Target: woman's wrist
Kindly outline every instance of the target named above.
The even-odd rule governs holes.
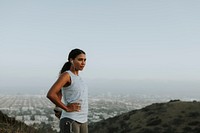
[[[66,112],[70,112],[68,107],[66,106],[65,105],[65,110]]]

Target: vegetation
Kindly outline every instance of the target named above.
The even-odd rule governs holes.
[[[4,114],[0,111],[0,133],[55,133],[57,132],[52,130],[50,125],[41,124],[41,128],[35,129],[35,128],[31,126],[27,126],[25,123],[18,121],[13,118],[11,118]]]
[[[186,102],[178,100],[171,100],[170,102],[166,103],[155,103],[139,110],[134,110],[127,113],[125,113],[121,115],[89,125],[89,132],[92,133],[200,133],[200,102],[195,101],[191,102]]]
[[[200,133],[200,102],[195,101],[191,102],[182,101],[178,100],[171,100],[170,102],[164,103],[155,103],[139,110],[133,110],[127,113],[122,114],[96,123],[91,123],[89,126],[89,133]],[[0,112],[0,133],[57,133],[51,129],[51,125],[47,125],[44,123],[41,124],[37,130],[33,126],[28,126],[22,122],[17,121],[13,118],[11,118],[4,114]]]

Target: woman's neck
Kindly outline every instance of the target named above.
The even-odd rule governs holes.
[[[79,71],[72,69],[69,70],[73,73],[73,74],[78,76],[79,75]]]

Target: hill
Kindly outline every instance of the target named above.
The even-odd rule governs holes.
[[[100,121],[101,122],[94,123],[89,126],[89,133],[200,133],[200,102],[195,102],[197,101],[190,102],[175,100],[165,103],[155,103],[151,105],[145,107],[139,110],[134,110],[115,117]]]
[[[195,101],[191,102],[175,100],[165,103],[155,103],[138,110],[134,110],[109,119],[103,120],[99,122],[90,124],[89,127],[89,133],[200,133],[200,102]],[[11,118],[4,114],[0,110],[0,133],[56,133],[51,128],[51,126],[45,125],[41,128],[37,129],[31,126],[28,126],[22,122],[17,121],[13,118]]]
[[[22,122],[18,121],[13,118],[11,118],[4,114],[0,111],[0,133],[57,133],[50,128],[52,127],[46,126],[45,126],[41,128],[35,129],[33,126],[29,126]]]

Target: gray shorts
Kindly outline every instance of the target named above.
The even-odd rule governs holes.
[[[62,118],[60,121],[60,133],[88,133],[88,126],[87,122],[85,123],[80,123],[69,118]]]

